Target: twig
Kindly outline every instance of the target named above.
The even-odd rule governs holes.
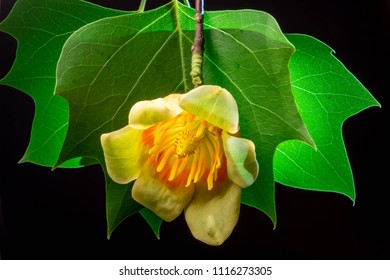
[[[137,12],[141,13],[144,12],[145,7],[146,3],[146,0],[141,0],[139,7]]]
[[[195,88],[203,83],[202,78],[203,51],[204,38],[203,33],[203,0],[196,0],[195,5],[195,17],[196,27],[195,34],[194,43],[192,47],[192,53],[191,70],[190,75],[192,78],[192,82]]]

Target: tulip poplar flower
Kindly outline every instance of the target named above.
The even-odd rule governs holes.
[[[256,160],[255,147],[252,141],[239,137],[239,119],[237,103],[231,94],[225,89],[218,86],[202,85],[184,94],[171,94],[163,98],[136,103],[130,110],[128,125],[116,131],[102,135],[101,140],[107,171],[112,180],[120,184],[126,184],[135,180],[132,190],[132,197],[139,203],[148,208],[165,221],[172,221],[184,211],[184,216],[193,237],[209,245],[220,245],[229,237],[238,220],[241,200],[241,189],[252,185],[258,174],[259,167]]]

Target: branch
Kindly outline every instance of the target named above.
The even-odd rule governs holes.
[[[194,43],[192,47],[192,53],[191,70],[190,75],[192,78],[192,82],[195,88],[203,83],[202,78],[203,51],[204,38],[203,33],[203,0],[196,0],[195,5],[195,17],[196,27]]]

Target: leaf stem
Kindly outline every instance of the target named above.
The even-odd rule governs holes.
[[[190,8],[191,8],[191,4],[190,4],[189,0],[185,0],[183,1],[186,6]]]
[[[137,12],[141,13],[145,11],[144,10],[146,5],[146,0],[141,0],[139,7]]]
[[[203,51],[204,38],[203,33],[203,0],[195,0],[195,17],[196,26],[194,42],[192,46],[192,51],[191,70],[190,75],[192,78],[192,82],[194,85],[194,87],[200,86],[203,83],[202,78]]]

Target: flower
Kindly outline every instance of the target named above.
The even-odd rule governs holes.
[[[140,101],[131,108],[129,115],[129,124],[122,129],[101,135],[101,140],[107,171],[112,180],[120,184],[126,184],[136,179],[132,189],[132,197],[139,203],[148,208],[165,221],[172,221],[184,211],[185,219],[193,236],[197,239],[210,245],[220,245],[229,237],[238,220],[241,200],[241,189],[251,185],[258,175],[258,164],[256,160],[255,147],[252,141],[239,137],[239,121],[237,103],[228,91],[218,86],[202,85],[184,94],[171,94],[163,98],[147,101]]]

